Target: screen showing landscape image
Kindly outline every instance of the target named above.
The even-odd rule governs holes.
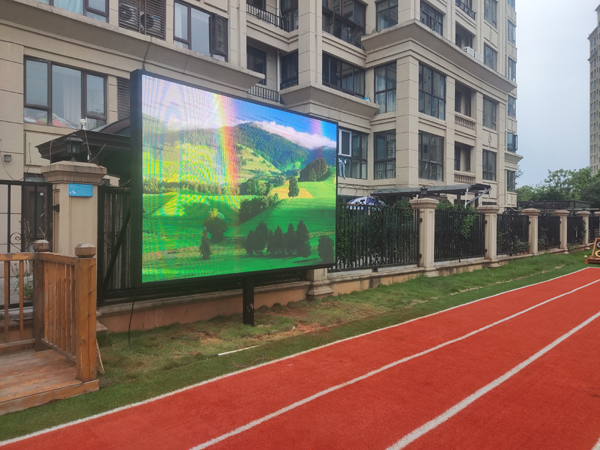
[[[142,283],[277,270],[333,265],[335,260],[336,150],[337,126],[332,123],[209,92],[144,74],[142,78],[142,135],[143,157]]]

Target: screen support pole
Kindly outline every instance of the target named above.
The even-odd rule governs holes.
[[[254,319],[254,276],[245,276],[243,282],[243,324],[246,325],[255,326]]]

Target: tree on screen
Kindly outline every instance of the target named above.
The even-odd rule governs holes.
[[[292,223],[290,223],[284,237],[285,250],[287,255],[293,255],[296,250],[296,233],[294,227]]]
[[[322,236],[319,238],[318,249],[318,253],[320,258],[324,261],[329,262],[333,262],[334,258],[334,242],[332,238],[328,236]]]
[[[209,260],[211,256],[212,253],[209,240],[208,231],[204,229],[202,234],[202,238],[201,242],[200,251],[202,255],[202,259],[205,260]]]
[[[296,177],[291,177],[289,181],[289,189],[288,196],[291,197],[296,197],[298,196],[300,191],[299,188],[298,181]]]
[[[298,256],[303,257],[307,257],[311,255],[311,251],[309,241],[310,236],[307,228],[303,221],[300,221],[298,224],[296,234],[296,243],[297,247],[296,251]]]
[[[208,218],[204,222],[204,226],[206,230],[210,233],[213,243],[218,243],[222,242],[224,238],[224,233],[229,229],[226,222],[219,214],[217,209],[213,208],[210,212]]]

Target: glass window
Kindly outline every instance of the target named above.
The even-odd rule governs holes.
[[[508,4],[513,10],[517,9],[515,7],[515,0],[508,0]]]
[[[516,152],[518,149],[518,136],[515,134],[509,132],[508,134],[507,132],[507,150],[511,152]]]
[[[227,20],[215,14],[211,14],[185,4],[174,2],[174,43],[179,46],[185,48],[190,49],[196,52],[222,60],[227,60],[228,53]]]
[[[108,13],[107,8],[107,0],[89,0],[86,2],[83,0],[42,0],[40,2],[78,14],[86,15],[87,16],[100,21],[107,22]]]
[[[323,84],[332,88],[340,90],[359,97],[364,97],[365,87],[365,74],[364,70],[345,62],[324,53],[323,54]]]
[[[265,52],[253,47],[249,46],[247,48],[247,67],[248,69],[262,74],[266,76],[266,52]],[[258,83],[266,86],[266,78]]]
[[[396,62],[392,62],[394,63],[379,67],[375,69],[375,103],[379,105],[379,109],[378,113],[384,113],[396,111]]]
[[[443,149],[444,143],[444,138],[439,136],[419,131],[419,178],[437,181],[443,181],[444,159],[444,153]]]
[[[508,38],[508,42],[512,44],[512,45],[516,45],[516,25],[508,19],[508,32],[507,34]]]
[[[445,121],[446,102],[445,97],[445,91],[446,81],[445,76],[434,70],[421,64],[419,66],[419,112],[429,115]]]
[[[484,107],[483,126],[496,131],[496,121],[497,103],[490,100],[484,97],[483,105]]]
[[[340,136],[339,157],[344,169],[345,173],[340,173],[340,176],[345,175],[346,178],[367,179],[367,164],[368,160],[367,153],[367,135],[362,133],[348,130],[340,129]]]
[[[510,192],[516,192],[516,172],[514,171],[507,170],[507,191]]]
[[[508,62],[507,69],[508,73],[507,74],[508,77],[511,81],[516,82],[516,61],[510,58],[508,58]]]
[[[496,181],[496,153],[489,151],[483,150],[483,179],[485,180]]]
[[[298,84],[298,51],[290,54],[286,55],[281,58],[281,84],[280,88],[285,89],[294,86]]]
[[[383,0],[376,3],[376,26],[378,31],[397,25],[398,21],[398,0]]]
[[[490,47],[486,44],[484,44],[484,64],[494,70],[497,70],[497,52]]]
[[[495,28],[496,28],[497,24],[497,0],[484,0],[484,18],[486,22],[487,22]]]
[[[443,19],[444,15],[436,9],[427,3],[421,0],[420,21],[435,32],[443,36]]]
[[[395,179],[396,175],[396,131],[389,131],[382,133],[378,133],[374,135],[375,147],[375,163],[374,167],[375,171],[374,176],[375,179]]]
[[[365,10],[366,6],[358,0],[334,0],[323,2],[323,31],[333,35],[355,46],[362,48],[361,38],[365,33]]]
[[[54,126],[77,129],[81,127],[81,119],[87,119],[86,129],[93,129],[106,123],[106,77],[74,69],[52,64],[50,62],[26,59],[25,64],[25,90],[24,123],[50,124]]]
[[[284,27],[285,31],[290,31],[294,30],[298,28],[298,0],[281,0],[280,3],[281,15],[286,23]]]
[[[166,0],[119,0],[118,22],[120,27],[158,38],[164,40],[166,28]]]
[[[456,171],[460,171],[461,169],[461,151],[460,147],[456,146],[455,147],[454,167],[455,172]]]
[[[456,31],[455,36],[456,44],[459,48],[463,49],[466,47],[473,47],[473,34],[468,31],[457,23],[456,26]]]
[[[516,119],[516,98],[512,97],[513,96],[508,96],[508,117],[514,119]]]

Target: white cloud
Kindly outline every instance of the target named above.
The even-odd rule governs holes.
[[[305,148],[312,150],[323,147],[332,148],[336,148],[336,142],[322,135],[316,134],[312,134],[304,132],[299,132],[292,127],[276,124],[278,123],[272,121],[270,122],[256,122],[255,124],[267,132],[281,136]]]

